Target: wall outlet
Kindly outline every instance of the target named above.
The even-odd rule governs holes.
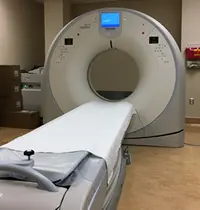
[[[192,105],[194,105],[194,98],[190,98],[189,100],[189,104]]]

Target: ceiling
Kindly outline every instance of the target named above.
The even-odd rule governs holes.
[[[106,2],[115,2],[120,0],[70,0],[72,4],[73,3],[93,3]]]
[[[92,3],[107,2],[113,2],[120,1],[118,2],[123,1],[145,1],[143,0],[68,0],[72,3]],[[42,3],[46,0],[35,0],[38,2]]]

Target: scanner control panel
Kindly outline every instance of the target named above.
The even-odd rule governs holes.
[[[110,38],[114,38],[120,35],[122,31],[122,25],[121,16],[121,12],[115,11],[107,11],[105,12],[100,12],[100,16],[99,19],[100,23],[99,24],[100,30],[100,34],[106,37]]]

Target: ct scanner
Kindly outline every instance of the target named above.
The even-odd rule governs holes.
[[[131,145],[146,145],[157,146],[180,147],[184,145],[184,85],[184,71],[183,64],[178,47],[170,34],[162,25],[152,18],[139,12],[127,9],[115,8],[109,8],[92,11],[77,18],[72,21],[62,29],[53,42],[46,60],[42,87],[43,91],[43,117],[45,124],[41,127],[0,147],[0,208],[6,210],[21,210],[25,209],[36,210],[45,210],[50,209],[63,210],[67,209],[76,210],[82,210],[86,209],[95,210],[103,209],[108,210],[116,209],[124,179],[125,165],[131,162],[127,148],[121,145],[124,136],[124,144]],[[122,101],[118,102],[107,101],[96,92],[88,81],[88,67],[93,57],[110,48],[124,51],[134,58],[140,70],[140,80],[134,92],[128,97]],[[20,191],[20,197],[16,193]],[[34,187],[37,182],[38,188]],[[14,200],[11,203],[10,197]]]
[[[183,63],[179,49],[173,38],[167,30],[157,21],[146,15],[132,10],[124,9],[102,9],[104,10],[93,11],[83,15],[70,22],[57,36],[52,45],[47,58],[45,68],[43,90],[43,118],[45,123],[89,101],[96,100],[102,100],[92,89],[87,79],[88,70],[90,63],[97,54],[110,48],[111,41],[113,48],[124,51],[133,57],[139,68],[140,80],[134,92],[125,101],[132,103],[137,113],[136,117],[132,121],[130,126],[124,143],[129,144],[158,146],[179,147],[183,146],[184,142],[185,98],[185,83]],[[114,12],[118,19],[113,25],[107,27],[107,23],[101,22],[104,14],[109,12]]]

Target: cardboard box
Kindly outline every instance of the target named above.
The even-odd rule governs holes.
[[[10,112],[21,111],[23,108],[23,101],[21,91],[20,93],[16,93],[10,97],[0,97],[0,113],[5,113]]]
[[[3,81],[16,81],[21,82],[21,77],[20,66],[18,65],[0,65],[0,84],[2,80]]]
[[[6,97],[21,93],[21,83],[19,82],[13,82],[7,81],[9,82],[0,82],[0,97]]]
[[[5,113],[0,115],[0,126],[5,127],[19,128],[28,129],[34,129],[40,126],[40,119],[39,112],[37,111],[29,111],[24,110],[17,112]]]

